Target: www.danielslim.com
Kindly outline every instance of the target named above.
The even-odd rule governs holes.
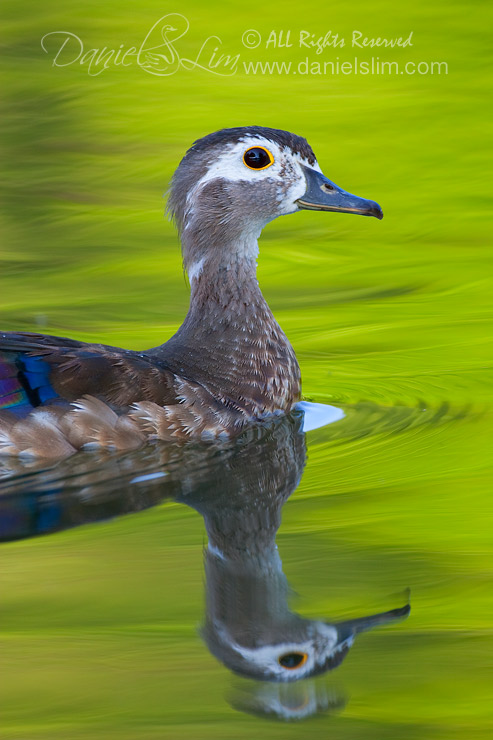
[[[291,74],[308,75],[349,75],[353,74],[374,75],[448,75],[448,64],[444,62],[415,62],[411,61],[401,64],[397,62],[383,61],[378,58],[373,57],[369,60],[339,61],[341,60],[318,62],[307,58],[297,63],[275,61],[271,62],[257,61],[242,62],[245,73],[249,75],[287,75]]]

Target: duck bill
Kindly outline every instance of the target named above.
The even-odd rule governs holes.
[[[306,178],[307,188],[303,196],[296,201],[300,209],[327,211],[357,214],[367,216],[373,216],[379,219],[383,219],[383,213],[381,208],[376,202],[358,197],[343,190],[333,183],[320,172],[311,168],[303,166],[304,173]]]
[[[411,608],[408,603],[405,606],[366,617],[358,618],[334,624],[338,632],[339,640],[344,639],[350,636],[355,636],[362,632],[368,631],[376,627],[394,622],[398,620],[407,618]]]

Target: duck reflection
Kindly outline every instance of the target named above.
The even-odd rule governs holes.
[[[346,698],[341,692],[332,688],[320,680],[310,679],[295,683],[269,683],[257,681],[247,681],[243,679],[241,683],[237,680],[237,685],[228,697],[230,703],[236,710],[259,716],[286,721],[300,721],[322,713],[334,713],[343,709],[346,704]]]
[[[305,436],[302,431],[302,413],[276,420],[269,428],[248,431],[232,446],[185,446],[159,445],[122,456],[96,458],[93,453],[61,462],[47,470],[27,470],[4,482],[0,502],[3,539],[12,539],[60,529],[146,508],[169,498],[193,508],[203,517],[209,542],[204,553],[206,604],[202,635],[211,653],[232,671],[246,678],[285,684],[331,671],[343,661],[359,633],[404,617],[409,613],[409,605],[386,612],[342,621],[303,618],[289,607],[290,592],[275,540],[281,521],[282,507],[299,483],[306,459]],[[318,693],[320,689],[305,689],[301,698],[273,688],[263,692],[256,687],[248,697],[238,700],[245,708],[284,716],[305,715],[339,702]]]
[[[289,682],[322,674],[335,668],[344,660],[358,633],[408,615],[409,605],[386,612],[338,622],[303,618],[289,608],[290,589],[284,573],[275,538],[281,522],[282,507],[299,483],[305,462],[305,436],[300,430],[299,417],[284,419],[261,440],[236,448],[234,454],[203,477],[187,481],[188,494],[177,497],[203,515],[209,543],[205,551],[206,613],[202,634],[210,651],[231,670],[244,677],[277,682]]]

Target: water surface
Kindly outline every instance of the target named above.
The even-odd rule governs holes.
[[[11,737],[26,737],[41,724],[46,736],[105,736],[148,737],[229,736],[259,732],[268,719],[283,723],[284,730],[269,724],[269,734],[299,737],[294,727],[311,719],[310,732],[324,738],[329,729],[345,737],[367,736],[368,724],[405,738],[437,734],[449,720],[452,701],[477,726],[477,711],[490,692],[487,653],[491,643],[486,627],[489,583],[481,571],[480,556],[466,547],[468,522],[476,521],[473,502],[446,464],[416,484],[420,461],[462,442],[461,437],[483,417],[465,409],[384,407],[362,404],[345,408],[344,418],[305,434],[302,411],[262,429],[245,433],[234,446],[154,445],[123,455],[87,452],[50,465],[4,459],[0,489],[1,537],[14,542],[2,546],[4,654],[9,677],[3,688],[8,721],[18,725]],[[278,660],[297,661],[308,653],[305,666],[284,669]],[[435,691],[432,716],[415,712],[429,706],[428,691]]]
[[[122,457],[84,453],[54,466],[2,461],[0,583],[2,738],[9,740],[220,740],[260,738],[339,738],[343,740],[490,740],[492,733],[492,470],[491,233],[490,39],[484,4],[420,0],[410,6],[388,2],[335,4],[306,1],[302,9],[275,1],[261,6],[188,0],[180,8],[192,25],[183,52],[191,55],[209,35],[221,37],[225,51],[252,59],[300,61],[306,49],[245,50],[239,45],[244,29],[336,32],[349,40],[355,27],[369,36],[394,38],[414,31],[412,48],[377,50],[381,61],[448,61],[449,75],[234,76],[227,79],[195,71],[158,79],[132,66],[91,77],[77,64],[55,69],[39,45],[42,35],[60,28],[81,34],[87,49],[136,44],[168,9],[156,0],[143,3],[42,2],[2,0],[4,61],[1,168],[0,328],[36,331],[138,349],[155,346],[173,334],[186,313],[188,298],[175,230],[163,217],[162,194],[183,153],[197,137],[226,126],[257,124],[283,128],[307,136],[326,175],[345,189],[378,201],[386,214],[382,221],[329,213],[299,213],[267,225],[260,242],[259,277],[262,290],[299,357],[306,399],[343,409],[345,418],[301,436],[294,419],[284,434],[246,438],[238,451],[148,448]],[[360,633],[330,657],[326,673],[296,682],[261,681],[231,672],[239,667],[206,620],[223,604],[228,624],[242,625],[213,584],[225,584],[226,595],[241,581],[240,592],[263,593],[268,613],[242,611],[246,621],[268,626],[271,643],[285,628],[320,620],[332,626],[410,607],[410,612]],[[222,491],[225,513],[239,495],[229,535],[240,529],[241,510],[252,511],[248,480],[257,487],[264,469],[263,524],[246,530],[249,550],[257,548],[257,562],[240,559],[232,573],[205,553],[212,516],[223,533],[228,522],[210,512],[211,494]],[[350,44],[341,49],[326,49],[319,59],[355,60]],[[267,533],[259,553],[253,532]],[[247,638],[237,626],[236,644]]]

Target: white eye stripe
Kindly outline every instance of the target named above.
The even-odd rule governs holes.
[[[230,646],[249,663],[268,672],[272,675],[276,675],[280,680],[288,680],[311,673],[316,665],[323,664],[328,656],[336,653],[346,645],[350,646],[353,641],[352,636],[338,646],[337,641],[338,636],[336,628],[329,624],[316,622],[318,640],[323,639],[324,646],[322,650],[317,650],[312,639],[301,643],[294,642],[265,645],[258,648],[247,648],[229,639]],[[279,658],[290,653],[302,653],[308,656],[300,666],[289,670],[279,664]],[[222,628],[220,632],[226,633]]]
[[[261,137],[247,136],[237,142],[226,145],[218,153],[216,159],[210,164],[206,173],[189,192],[186,199],[186,216],[187,220],[192,214],[194,202],[200,195],[202,188],[210,182],[219,179],[225,180],[232,183],[247,182],[261,186],[264,181],[269,181],[277,184],[277,192],[278,210],[272,214],[272,218],[297,211],[296,200],[302,196],[306,189],[306,181],[302,167],[309,167],[322,172],[317,162],[311,163],[300,155],[285,147]],[[260,169],[249,168],[242,159],[248,148],[263,147],[270,152],[274,160],[270,166]]]
[[[318,164],[310,165],[307,160],[283,147],[264,139],[252,137],[247,137],[225,149],[211,165],[206,173],[197,184],[197,188],[218,177],[232,181],[246,181],[257,182],[261,179],[275,178],[281,176],[282,163],[287,159],[294,164],[309,166],[319,170]],[[271,154],[274,160],[273,164],[266,168],[258,170],[247,167],[243,160],[244,153],[250,148],[261,147],[267,149]]]

